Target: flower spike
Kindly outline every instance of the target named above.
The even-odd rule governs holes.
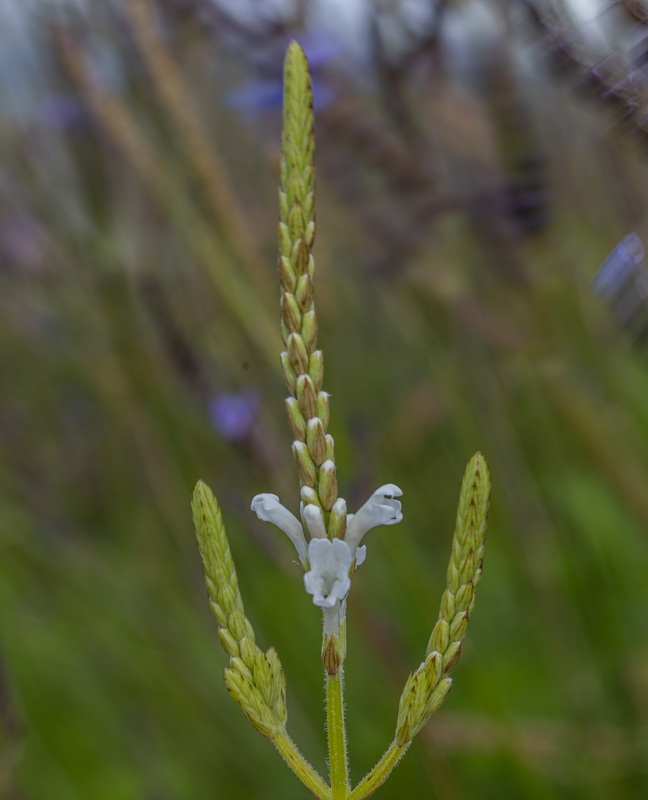
[[[481,576],[490,489],[488,466],[479,452],[472,458],[464,474],[446,586],[422,664],[409,676],[402,692],[393,742],[372,770],[352,790],[349,778],[344,712],[343,675],[347,649],[346,603],[356,568],[364,562],[367,549],[361,540],[372,527],[397,524],[402,520],[401,489],[393,484],[382,485],[354,514],[348,514],[346,501],[339,495],[334,443],[329,431],[329,394],[323,390],[323,353],[317,347],[318,330],[314,300],[315,171],[312,99],[307,60],[297,42],[290,44],[285,60],[279,228],[280,327],[284,348],[279,360],[290,395],[285,403],[294,440],[292,446],[299,482],[301,521],[282,504],[276,494],[257,494],[250,505],[259,518],[278,526],[294,544],[302,566],[305,589],[321,612],[323,624],[321,658],[326,675],[326,724],[328,743],[329,783],[305,760],[287,733],[285,677],[275,649],[261,650],[245,613],[232,558],[217,501],[203,483],[197,485],[193,501],[194,518],[210,601],[218,626],[219,638],[231,661],[224,675],[228,691],[253,726],[270,739],[316,800],[366,800],[386,780],[414,738],[446,698],[452,683],[450,673],[458,660]]]

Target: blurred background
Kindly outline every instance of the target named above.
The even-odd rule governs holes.
[[[279,368],[278,286],[275,271],[282,56],[289,40],[298,38],[311,59],[315,91],[318,181],[317,304],[341,491],[353,511],[379,485],[392,481],[403,489],[404,523],[375,531],[351,594],[347,697],[352,778],[356,783],[391,742],[404,678],[419,664],[439,607],[463,466],[478,448],[490,462],[494,486],[484,577],[452,693],[377,797],[450,799],[644,798],[648,792],[648,281],[641,241],[648,241],[648,10],[641,0],[455,0],[284,0],[1,0],[0,5],[0,313],[0,796],[12,800],[303,799],[305,790],[229,699],[221,677],[226,661],[209,611],[189,511],[189,495],[197,478],[207,480],[221,502],[247,610],[262,647],[276,646],[288,677],[289,731],[319,770],[326,770],[319,612],[307,596],[288,540],[248,510],[253,494],[272,491],[296,511],[298,496]]]

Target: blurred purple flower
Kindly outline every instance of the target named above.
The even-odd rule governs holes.
[[[260,398],[256,389],[246,389],[239,392],[219,394],[211,400],[209,410],[210,419],[217,432],[226,440],[235,441],[242,439],[250,432],[258,415],[260,404]]]
[[[43,244],[44,232],[37,220],[28,211],[22,210],[0,220],[0,253],[9,263],[22,269],[31,270],[38,268],[43,260]]]
[[[306,32],[301,35],[294,37],[298,42],[306,54],[311,71],[315,72],[331,64],[340,53],[339,44],[328,34],[319,32]],[[283,68],[283,60],[289,41],[285,41],[272,59],[266,57],[265,62],[266,68],[271,69],[273,60],[277,66],[278,77],[282,78]],[[263,57],[260,61],[260,66],[263,66]]]
[[[609,297],[615,294],[636,269],[643,259],[644,255],[644,249],[641,240],[635,233],[631,233],[622,240],[607,257],[591,282],[593,288],[596,293],[604,297]]]
[[[271,50],[258,57],[255,65],[260,77],[249,82],[240,88],[225,95],[225,104],[251,117],[281,108],[283,95],[282,80],[283,59],[288,42],[283,40],[280,46],[274,45]],[[306,53],[311,71],[313,91],[313,101],[315,110],[323,110],[335,100],[337,93],[328,76],[324,74],[326,67],[333,63],[339,52],[339,47],[333,39],[325,35],[305,34],[296,38]]]
[[[639,311],[644,307],[648,297],[648,270],[643,262],[644,256],[644,247],[639,237],[633,233],[625,237],[614,249],[606,259],[591,282],[593,290],[602,298],[608,301],[621,324],[633,327]]]
[[[281,82],[277,80],[256,80],[248,83],[239,89],[227,94],[225,98],[225,105],[251,115],[261,114],[281,107],[283,95]]]
[[[71,94],[51,94],[43,99],[39,107],[39,121],[46,128],[52,131],[59,132],[87,127],[89,119],[88,114],[78,100]]]

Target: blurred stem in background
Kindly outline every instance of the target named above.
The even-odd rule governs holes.
[[[268,356],[272,343],[269,315],[234,267],[218,239],[213,236],[208,226],[187,199],[185,186],[173,174],[169,164],[158,158],[150,142],[141,134],[132,117],[117,96],[93,81],[78,47],[63,31],[59,31],[57,38],[59,50],[74,80],[83,90],[91,107],[97,115],[108,134],[123,152],[170,216],[172,221],[185,236],[190,249],[204,267],[238,323],[259,350]]]
[[[191,101],[189,89],[161,38],[152,6],[148,0],[130,0],[126,5],[134,34],[153,79],[153,85],[165,108],[177,138],[189,158],[197,179],[201,182],[212,209],[215,222],[233,254],[239,259],[245,268],[247,281],[264,288],[268,283],[268,272],[256,251],[257,241],[253,227],[245,218],[238,201],[229,184],[229,178],[215,148],[207,135]]]

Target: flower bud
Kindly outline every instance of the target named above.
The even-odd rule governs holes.
[[[464,638],[467,630],[469,619],[469,614],[466,612],[460,612],[455,615],[450,624],[450,637],[453,642],[460,641]]]
[[[241,657],[245,664],[254,672],[256,664],[256,659],[257,655],[260,651],[256,646],[253,641],[246,637],[241,640],[240,645]]]
[[[310,255],[308,246],[302,235],[294,242],[291,257],[291,259],[296,276],[302,276],[307,273],[309,258]]]
[[[278,238],[280,254],[285,257],[290,258],[292,250],[292,244],[290,234],[288,228],[284,223],[280,222],[278,226]]]
[[[446,677],[441,680],[431,695],[426,710],[428,719],[442,704],[445,700],[452,686],[452,679]]]
[[[314,295],[313,288],[313,282],[309,274],[301,274],[298,279],[295,291],[295,296],[301,311],[305,313],[311,309],[313,305],[313,299]],[[307,258],[304,265],[306,267]]]
[[[299,331],[302,323],[302,315],[297,304],[297,302],[293,294],[289,293],[283,293],[281,299],[281,306],[280,311],[281,319],[290,331]]]
[[[340,641],[338,636],[329,634],[324,637],[322,649],[322,662],[328,675],[336,675],[340,668],[343,662],[342,655],[340,651]]]
[[[461,586],[456,595],[455,602],[457,611],[463,611],[468,609],[471,603],[475,591],[471,581]],[[446,619],[449,618],[453,615],[447,615]]]
[[[313,216],[315,204],[314,192],[307,193],[303,199],[303,206],[305,215],[309,218]],[[306,186],[311,182],[313,182],[314,172],[313,166],[309,166],[305,167],[303,173],[303,181]]]
[[[331,435],[327,434],[326,437],[326,457],[328,460],[335,461],[334,443],[334,439]]]
[[[440,606],[440,615],[445,619],[451,619],[455,613],[455,599],[453,594],[446,589],[443,594]]]
[[[306,441],[306,421],[297,401],[294,397],[288,397],[285,402],[288,418],[291,429],[294,436],[298,441]]]
[[[305,234],[304,238],[309,248],[313,247],[315,236],[315,224],[313,221],[309,221],[306,227]],[[314,270],[309,262],[309,274],[312,275]],[[313,262],[312,255],[309,260],[309,261]]]
[[[281,219],[285,219],[289,212],[290,204],[287,196],[284,191],[280,190],[279,193],[280,217]]]
[[[292,332],[288,337],[286,343],[290,364],[297,376],[307,372],[309,361],[309,357],[304,344],[303,340],[299,334]]]
[[[436,624],[433,630],[428,647],[429,650],[438,652],[443,654],[449,645],[450,639],[449,625],[444,619],[440,619]]]
[[[307,422],[307,429],[306,442],[310,453],[316,466],[320,467],[326,459],[327,455],[327,445],[326,438],[321,420],[317,417],[314,417]]]
[[[318,494],[314,489],[309,486],[302,486],[300,492],[301,500],[304,506],[310,504],[315,505],[319,508],[321,506]]]
[[[317,342],[318,330],[316,317],[314,311],[307,311],[301,319],[301,326],[300,331],[303,338],[306,348],[309,353],[313,352],[316,348]]]
[[[317,416],[317,396],[310,376],[302,374],[297,377],[296,384],[296,395],[299,405],[307,420]]]
[[[346,531],[346,527],[347,507],[344,498],[338,498],[333,505],[329,518],[328,533],[330,538],[339,538],[343,539]]]
[[[289,359],[288,353],[285,351],[280,354],[280,361],[283,375],[290,392],[294,395],[296,390],[296,376]]]
[[[338,489],[335,464],[330,460],[326,460],[319,469],[318,477],[319,481],[318,488],[322,504],[325,511],[330,511],[338,496]]]
[[[303,209],[298,205],[293,205],[289,212],[288,221],[288,225],[290,236],[293,241],[304,234],[307,223]]]
[[[461,654],[462,644],[460,641],[453,641],[448,647],[443,657],[443,674],[447,676],[450,673],[457,663]]]
[[[292,446],[294,456],[300,481],[311,487],[315,487],[316,475],[316,470],[305,443],[295,441]]]
[[[296,285],[296,279],[291,262],[285,255],[279,255],[277,266],[278,270],[280,285],[285,292],[294,293]]]
[[[218,635],[222,646],[226,653],[231,657],[238,657],[240,653],[238,642],[232,633],[227,628],[219,628]]]
[[[307,370],[313,382],[316,391],[318,394],[322,387],[324,372],[324,362],[322,350],[316,350],[311,353],[308,363],[308,368]]]
[[[329,401],[330,395],[326,392],[320,391],[317,396],[316,414],[322,421],[325,430],[329,429],[328,428],[330,416]]]

